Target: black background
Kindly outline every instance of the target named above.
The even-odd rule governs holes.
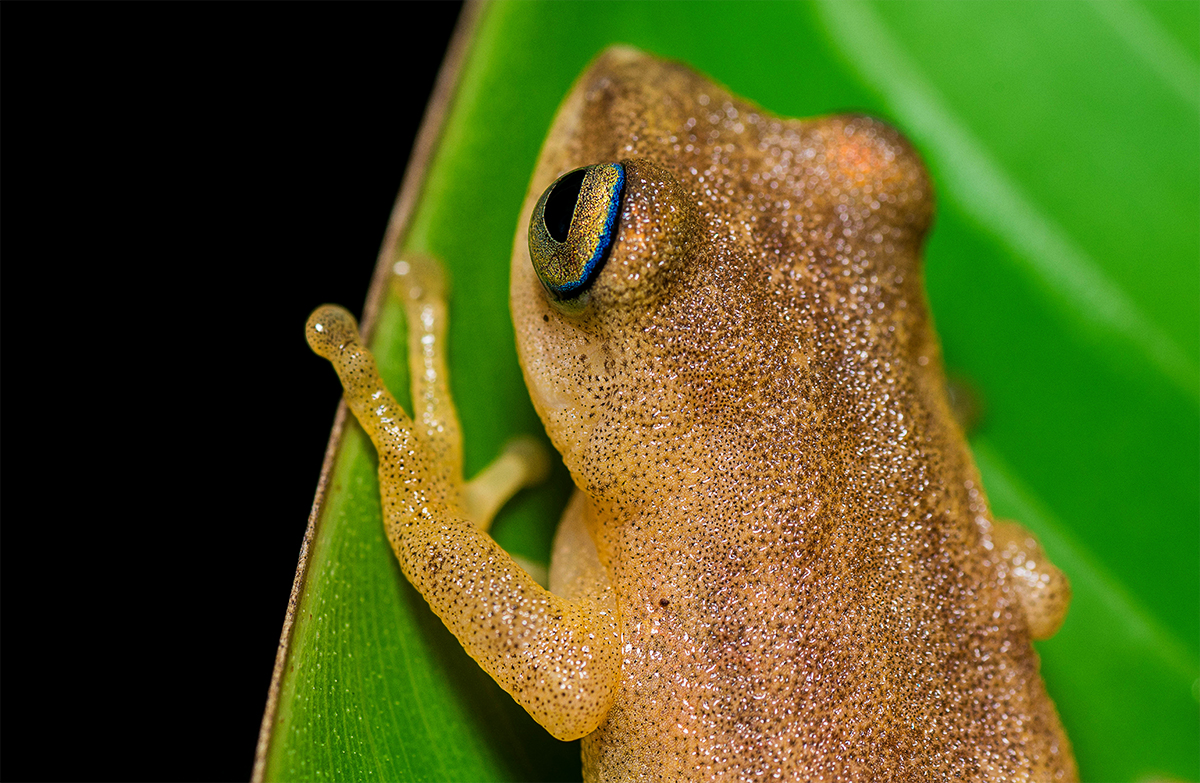
[[[3,280],[4,517],[0,533],[0,775],[6,780],[234,780],[248,777],[295,564],[340,390],[327,364],[307,351],[301,327],[311,309],[324,301],[342,302],[358,315],[414,136],[460,7],[457,3],[381,5],[5,5],[0,12],[0,221]]]

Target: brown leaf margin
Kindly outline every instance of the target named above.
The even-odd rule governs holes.
[[[424,114],[381,246],[364,307],[360,328],[364,343],[369,343],[390,275],[393,257],[402,245],[413,212],[424,187],[429,166],[440,140],[448,110],[460,78],[463,64],[481,17],[484,0],[468,0],[461,12]],[[278,711],[280,692],[290,650],[296,612],[306,585],[312,545],[323,513],[326,487],[340,449],[348,408],[343,400],[339,403],[326,449],[312,507],[301,546],[297,568],[285,616],[256,748],[251,783],[263,783]]]

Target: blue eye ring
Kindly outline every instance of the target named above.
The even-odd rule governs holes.
[[[556,300],[575,299],[590,288],[609,255],[616,236],[625,182],[625,169],[620,163],[606,163],[576,169],[561,176],[542,194],[533,211],[529,231],[529,247],[531,261],[545,289]]]

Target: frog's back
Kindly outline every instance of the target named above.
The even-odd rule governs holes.
[[[1070,748],[1041,681],[1024,614],[989,554],[991,517],[972,460],[945,400],[940,355],[921,288],[919,251],[933,211],[929,182],[917,156],[894,130],[870,118],[847,116],[805,122],[776,119],[680,66],[621,49],[608,51],[581,79],[560,114],[532,185],[536,194],[565,169],[603,161],[644,158],[670,171],[691,199],[693,243],[655,283],[659,291],[619,317],[583,328],[590,357],[575,381],[594,412],[582,434],[555,435],[578,483],[593,503],[589,528],[621,608],[623,669],[619,695],[606,720],[584,743],[586,779],[787,780],[1074,779]],[[514,316],[533,319],[514,280]]]

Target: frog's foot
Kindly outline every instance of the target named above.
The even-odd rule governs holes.
[[[450,396],[446,363],[447,283],[443,268],[435,259],[418,254],[410,254],[393,265],[393,289],[405,306],[408,326],[410,369],[416,420],[424,438],[436,443],[453,467],[460,472],[462,464],[460,427]],[[482,530],[489,530],[497,511],[521,488],[539,483],[547,475],[550,463],[544,447],[533,438],[525,437],[512,440],[494,461],[462,488],[465,514]]]
[[[482,531],[489,530],[496,513],[520,489],[538,484],[547,477],[550,467],[550,459],[545,447],[533,437],[523,436],[510,441],[498,457],[465,486],[465,504],[468,515]]]
[[[393,265],[393,290],[404,305],[406,314],[411,393],[414,409],[413,419],[419,435],[439,454],[439,460],[454,482],[461,481],[462,459],[462,441],[460,427],[449,387],[449,377],[446,360],[447,306],[446,276],[441,266],[434,258],[412,253]]]
[[[595,730],[615,699],[620,669],[619,634],[612,592],[575,600],[555,596],[541,586],[483,531],[474,519],[490,520],[498,506],[518,488],[545,473],[548,459],[526,443],[512,445],[472,483],[463,482],[459,426],[449,391],[445,357],[446,312],[443,279],[435,261],[412,258],[398,273],[397,288],[407,309],[414,418],[410,418],[384,386],[370,351],[361,344],[355,319],[341,307],[323,306],[311,315],[305,332],[312,350],[331,361],[343,384],[344,399],[378,450],[380,492],[387,537],[405,575],[462,644],[468,653],[543,726],[560,739],[575,739]]]
[[[414,488],[406,492],[408,503],[426,507],[435,500],[441,513],[461,514],[454,472],[445,470],[442,463],[446,452],[435,440],[423,439],[411,419],[386,388],[380,377],[372,354],[360,341],[357,323],[348,311],[336,305],[323,305],[311,314],[306,325],[306,337],[312,350],[331,362],[343,385],[343,398],[381,455],[381,472],[385,453],[403,455],[404,471],[410,475],[406,484]]]
[[[1048,639],[1056,633],[1065,617],[1071,598],[1071,588],[1066,577],[1046,556],[1040,544],[1032,534],[1016,522],[997,519],[992,532],[992,541],[1001,578],[1008,580],[1019,597],[1026,615],[1031,636],[1035,640]]]
[[[358,328],[354,317],[342,307],[334,305],[325,305],[312,312],[306,324],[306,338],[312,350],[319,355],[331,361],[338,361],[339,355],[348,349],[353,350],[358,344]]]

